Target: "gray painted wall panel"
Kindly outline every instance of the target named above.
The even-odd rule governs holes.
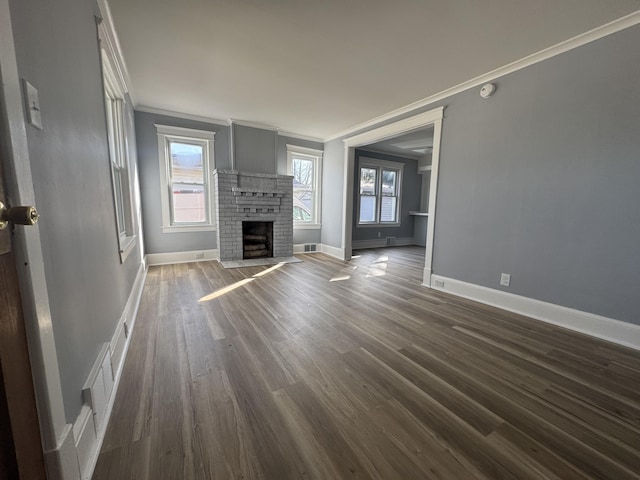
[[[107,139],[101,71],[93,2],[82,0],[69,0],[65,2],[48,2],[40,0],[11,0],[10,5],[16,45],[19,74],[38,88],[44,127],[43,132],[27,126],[28,143],[38,210],[41,214],[40,227],[54,334],[56,342],[67,422],[74,422],[82,406],[81,389],[103,343],[110,341],[123,310],[141,261],[141,251],[139,243],[124,264],[120,264]],[[129,113],[128,129],[132,127]],[[135,163],[135,155],[129,160]]]
[[[368,151],[364,148],[355,150],[354,198],[353,219],[353,228],[352,241],[377,239],[380,231],[380,238],[390,237],[403,238],[409,238],[414,236],[414,217],[409,215],[409,211],[419,210],[422,178],[417,172],[417,160]],[[401,193],[400,226],[396,227],[386,227],[382,226],[372,227],[361,227],[357,226],[358,216],[358,203],[359,181],[359,166],[361,157],[385,160],[404,164]]]
[[[226,169],[231,168],[229,150],[229,127],[215,124],[211,124],[168,116],[136,111],[135,115],[138,151],[138,161],[140,172],[140,183],[144,229],[145,249],[146,253],[163,253],[212,249],[217,248],[215,232],[164,233],[161,229],[162,223],[160,196],[160,169],[158,151],[158,145],[156,124],[158,124],[216,132],[214,143],[215,168]]]
[[[277,166],[276,156],[278,136],[276,131],[257,128],[233,124],[233,143],[234,169],[243,172],[276,174]]]
[[[499,79],[497,94],[488,100],[482,100],[475,89],[448,99],[443,130],[435,239],[434,272],[448,277],[630,322],[640,324],[640,207],[640,48],[640,27],[635,27]],[[498,285],[501,271],[512,275],[511,287],[507,289]]]

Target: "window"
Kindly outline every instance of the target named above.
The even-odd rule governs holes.
[[[158,136],[158,147],[160,163],[162,218],[162,229],[164,233],[210,230],[214,229],[214,217],[212,203],[212,190],[211,173],[214,167],[213,150],[214,132],[203,131],[162,125],[156,125]]]
[[[103,77],[107,130],[116,223],[121,261],[125,260],[135,244],[129,164],[128,153],[128,132],[125,122],[126,101],[124,84],[115,73],[111,60],[107,53],[103,49],[102,53],[103,63]]]
[[[289,145],[287,144],[288,174],[293,176],[293,214],[294,228],[316,228],[320,227],[321,169],[322,151]]]
[[[395,225],[399,224],[400,196],[400,189],[403,164],[366,158],[360,158],[359,179],[358,224],[363,225],[369,224],[374,225],[386,224]]]

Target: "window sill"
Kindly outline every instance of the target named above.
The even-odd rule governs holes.
[[[133,250],[136,244],[137,235],[131,235],[133,236],[122,237],[119,242],[119,248],[120,260],[123,265],[129,255]]]
[[[356,228],[371,228],[375,227],[378,228],[382,228],[387,227],[396,228],[401,226],[401,223],[364,223],[362,224],[358,224],[357,223]]]
[[[201,232],[205,232],[216,231],[216,227],[212,225],[187,225],[183,226],[162,226],[162,233],[182,233]]]
[[[295,223],[294,221],[293,225],[293,229],[296,230],[317,230],[321,229],[321,224],[315,224],[299,223]]]

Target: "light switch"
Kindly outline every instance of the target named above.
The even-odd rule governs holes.
[[[27,81],[24,79],[24,91],[26,99],[27,115],[29,124],[41,130],[43,129],[39,98],[37,89]]]

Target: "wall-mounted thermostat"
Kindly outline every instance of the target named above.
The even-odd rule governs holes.
[[[480,91],[480,94],[482,98],[487,98],[491,96],[495,93],[496,89],[496,88],[495,84],[489,83],[484,85],[483,85]]]

